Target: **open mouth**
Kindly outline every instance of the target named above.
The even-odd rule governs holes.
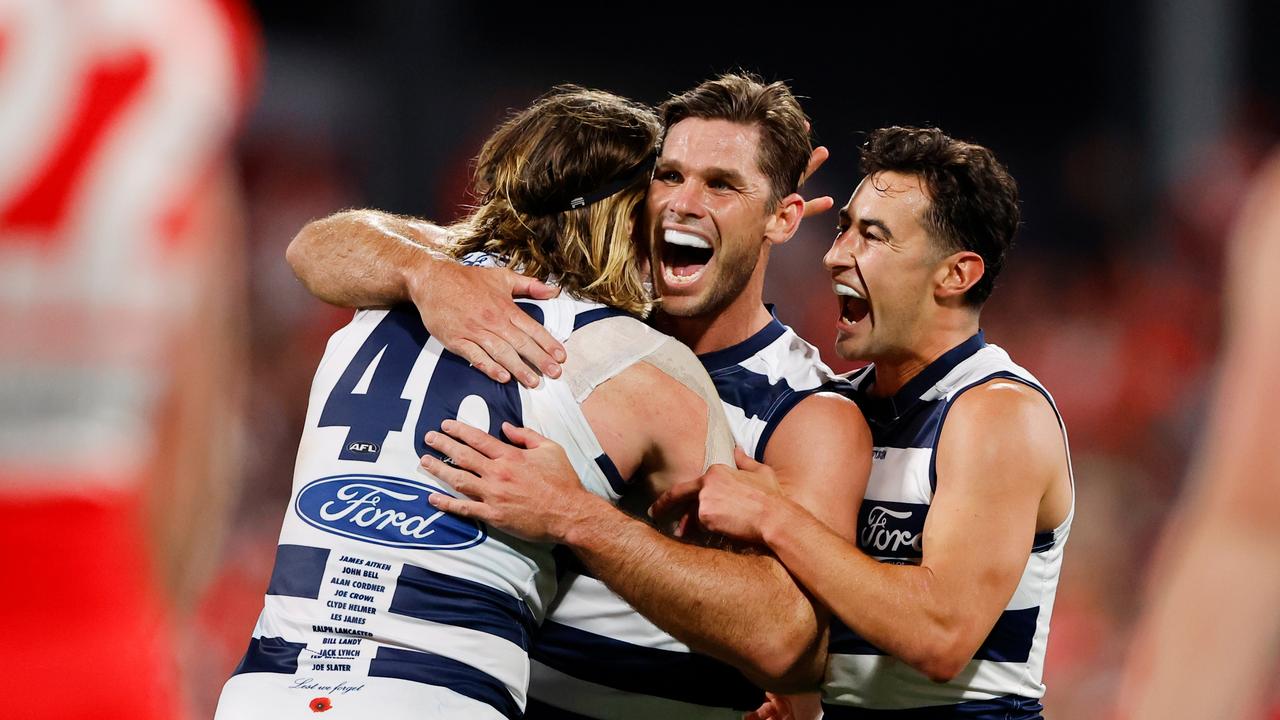
[[[861,292],[849,286],[837,282],[832,285],[839,302],[841,320],[851,325],[855,324],[869,315],[870,308],[869,303]]]
[[[663,242],[661,246],[661,257],[663,278],[668,285],[685,285],[695,282],[702,274],[714,255],[714,251],[710,244],[700,236],[667,228],[663,234]]]

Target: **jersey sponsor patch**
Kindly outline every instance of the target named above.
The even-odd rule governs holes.
[[[411,480],[381,475],[347,474],[318,479],[308,484],[300,491],[294,508],[298,516],[311,526],[336,535],[372,543],[394,547],[440,550],[454,550],[474,547],[487,538],[486,529],[479,523],[437,510],[429,504],[428,497],[434,493],[449,494],[445,490]]]

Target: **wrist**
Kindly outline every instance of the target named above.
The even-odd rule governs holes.
[[[800,508],[790,499],[780,496],[776,505],[770,508],[768,512],[763,513],[757,525],[763,542],[776,554],[779,547],[785,545],[792,529],[802,519],[799,515]]]
[[[602,498],[582,489],[580,498],[574,498],[568,505],[572,510],[565,514],[559,528],[555,528],[555,534],[560,543],[575,549],[588,549],[594,546],[611,532],[608,528],[611,515],[619,512],[614,507]]]
[[[438,285],[440,281],[439,276],[441,272],[448,272],[450,263],[441,262],[424,248],[412,248],[403,256],[403,260],[397,264],[399,272],[399,286],[404,295],[403,299],[419,304],[431,287]]]

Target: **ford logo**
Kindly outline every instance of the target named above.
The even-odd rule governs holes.
[[[432,493],[450,494],[443,489],[395,477],[359,474],[327,477],[310,482],[300,491],[295,504],[296,513],[307,523],[321,530],[341,536],[392,547],[455,550],[475,546],[486,539],[486,532],[482,524],[437,510],[426,501]]]

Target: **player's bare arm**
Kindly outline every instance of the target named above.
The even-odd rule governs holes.
[[[1071,491],[1063,436],[1052,408],[1037,391],[1018,383],[996,380],[963,394],[955,403],[937,449],[937,491],[924,528],[922,562],[920,566],[881,564],[862,553],[793,501],[784,498],[743,512],[732,509],[733,495],[760,493],[722,474],[708,479],[699,497],[699,520],[712,529],[739,537],[756,532],[797,578],[841,619],[865,639],[937,681],[950,680],[968,663],[1012,596],[1037,531],[1055,528],[1069,513]]]
[[[560,448],[544,441],[524,450],[493,442],[487,437],[453,426],[444,429],[480,449],[483,442],[487,461],[480,467],[467,467],[477,478],[461,478],[463,492],[483,500],[483,504],[442,498],[438,507],[471,515],[507,529],[569,545],[597,575],[644,614],[690,646],[734,664],[763,686],[790,691],[812,688],[820,675],[824,652],[820,642],[826,621],[775,558],[766,555],[729,553],[684,543],[660,534],[650,526],[583,495]],[[824,466],[808,483],[785,478],[806,501],[833,507],[842,502],[850,514],[833,513],[833,521],[846,536],[850,534],[869,459],[869,447],[860,447],[855,436],[866,429],[853,404],[833,398],[806,398],[808,405],[785,431],[780,425],[778,433],[802,433],[811,425],[819,425],[819,433],[808,438],[804,449],[832,448]],[[800,460],[797,452],[787,474],[817,468]],[[441,450],[462,450],[446,438],[432,438],[449,446]],[[792,442],[785,435],[770,442],[770,448]],[[696,477],[700,469],[684,470],[684,478]],[[789,454],[779,453],[780,462],[786,466]],[[470,456],[453,458],[462,467]],[[835,491],[828,494],[819,489],[824,483]],[[853,470],[847,477],[834,468]],[[643,412],[660,412],[660,404]],[[659,398],[651,391],[639,397]],[[861,476],[849,482],[861,466]],[[663,483],[680,476],[673,473]]]
[[[310,293],[329,303],[352,308],[386,307],[411,300],[419,309],[427,329],[451,351],[463,357],[495,381],[506,382],[513,375],[528,388],[538,385],[538,371],[557,378],[565,356],[563,347],[514,303],[512,297],[550,298],[558,292],[555,288],[507,269],[462,266],[438,250],[450,241],[447,230],[422,220],[371,210],[348,210],[306,224],[290,244],[285,255],[295,273]]]

